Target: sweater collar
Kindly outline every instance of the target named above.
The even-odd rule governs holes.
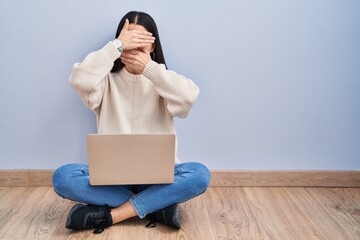
[[[142,74],[136,75],[132,74],[127,71],[125,67],[123,67],[120,72],[120,74],[121,78],[125,80],[126,81],[141,81],[143,79],[143,75]]]

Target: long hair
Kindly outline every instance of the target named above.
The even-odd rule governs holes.
[[[129,20],[129,24],[137,24],[143,26],[148,32],[152,33],[155,38],[155,42],[154,43],[155,45],[153,53],[151,56],[152,60],[160,64],[164,64],[166,67],[166,65],[161,45],[160,39],[157,28],[156,24],[152,17],[146,13],[142,12],[134,11],[132,11],[128,13],[120,20],[115,37],[118,38],[123,27],[125,23],[125,20],[128,19]],[[124,65],[119,58],[114,63],[114,65],[111,71],[112,72],[116,72],[122,69]]]

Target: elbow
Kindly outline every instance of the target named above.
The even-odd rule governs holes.
[[[183,119],[187,117],[188,116],[191,109],[195,102],[196,101],[190,101],[186,100],[181,104],[180,103],[179,107],[175,113],[176,116]]]
[[[83,81],[81,81],[81,77],[80,77],[78,72],[74,69],[74,70],[71,74],[69,78],[69,81],[71,85],[75,90],[80,91],[78,90],[82,91],[81,90],[83,91],[85,87],[83,83]]]
[[[191,95],[189,95],[181,101],[180,101],[176,104],[172,105],[174,106],[171,112],[173,116],[175,116],[181,118],[185,118],[188,116],[191,109],[195,103],[199,96],[200,92],[199,88],[196,85],[195,88]]]
[[[183,119],[187,117],[190,111],[190,108],[185,109],[183,108],[180,110],[176,111],[172,110],[171,112],[169,109],[170,114],[174,117],[178,117]]]
[[[180,100],[182,101],[171,102],[167,104],[167,106],[168,110],[173,117],[186,118],[188,115],[191,109],[195,103],[199,94],[199,90],[197,90],[195,94],[191,97],[184,99]]]
[[[79,85],[79,81],[78,83],[76,76],[74,76],[74,73],[71,73],[70,78],[69,76],[69,81],[72,87],[77,88],[75,87]]]
[[[86,82],[82,80],[82,79],[78,72],[74,70],[70,76],[69,79],[70,85],[74,88],[75,92],[79,95],[85,105],[90,109],[94,111],[99,107],[99,102],[98,104],[97,98],[96,91],[93,90],[90,85],[86,84]]]
[[[90,92],[94,87],[93,81],[92,79],[94,78],[91,73],[82,67],[80,63],[75,63],[73,67],[73,69],[69,77],[69,81],[71,85],[77,92],[81,93]]]

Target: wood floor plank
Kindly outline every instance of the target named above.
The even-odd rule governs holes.
[[[358,227],[360,224],[360,191],[357,191],[353,189],[355,188],[343,189],[339,188],[339,191],[341,191],[341,196],[343,196],[343,201],[345,202],[349,202],[348,206],[349,205],[351,205],[351,207],[349,206],[347,210],[350,215],[358,222]]]
[[[241,224],[240,230],[241,228],[240,236],[244,237],[244,239],[268,239],[267,234],[263,227],[258,220],[259,216],[257,214],[256,207],[246,191],[250,188],[237,188],[232,191],[235,191],[236,195],[235,199],[238,210],[240,214],[239,217]]]
[[[336,188],[332,189],[326,188],[315,188],[311,190],[310,188],[313,199],[320,203],[323,209],[336,224],[341,230],[343,235],[348,239],[360,239],[360,227],[359,222],[349,213],[355,210],[359,211],[359,208],[356,208],[355,204],[353,204],[348,200],[351,200],[348,196],[345,200],[344,196],[345,192]]]
[[[69,203],[58,197],[51,188],[44,197],[39,203],[40,207],[36,208],[34,211],[38,212],[37,217],[33,219],[33,223],[30,228],[27,235],[28,238],[41,239],[48,239],[51,235],[54,230],[55,226],[59,223],[61,219],[64,214],[64,211]]]
[[[242,235],[244,228],[248,229],[244,231],[249,231],[253,232],[252,237],[259,237],[259,229],[250,229],[246,226],[247,222],[244,222],[245,215],[239,206],[236,192],[238,188],[227,188],[216,187],[208,189],[208,198],[207,202],[210,221],[211,226],[216,226],[216,228],[213,228],[213,234],[216,239],[236,239],[240,236],[244,237],[248,234]]]
[[[216,239],[211,223],[210,218],[211,220],[208,209],[204,208],[196,208],[188,209],[183,208],[181,212],[182,219],[182,227],[177,237],[171,239],[190,239],[188,240],[197,239],[210,239],[208,240]]]
[[[244,190],[249,199],[250,204],[248,206],[252,211],[262,231],[267,239],[316,239],[313,232],[309,230],[305,221],[301,220],[301,210],[294,208],[294,204],[285,193],[282,188],[246,188]],[[302,238],[298,237],[302,235]]]
[[[63,215],[64,208],[58,196],[56,196],[52,189],[47,187],[39,187],[34,189],[32,193],[21,208],[19,210],[4,227],[5,231],[1,231],[4,238],[25,239],[48,239],[58,222],[59,215]]]
[[[307,217],[308,220],[312,225],[317,227],[317,232],[319,236],[321,233],[321,239],[328,240],[333,240],[352,239],[352,237],[348,236],[342,227],[334,220],[329,211],[324,203],[319,197],[314,194],[315,188],[288,188],[287,191],[292,200],[294,201]]]
[[[340,211],[343,211],[344,213],[353,217],[358,223],[359,226],[360,224],[360,203],[359,198],[360,200],[360,191],[356,191],[352,188],[329,188],[330,192],[332,192],[337,196],[329,196],[331,199],[332,197],[336,198],[339,203],[338,205],[334,205],[336,206],[334,207]]]
[[[52,234],[51,235],[51,240],[63,240],[67,239],[70,234],[71,231],[70,230],[65,228],[65,225],[68,214],[70,211],[70,210],[75,203],[71,201],[63,199],[60,200],[63,201],[64,201],[66,206],[63,212],[63,214],[61,218],[55,228]],[[67,206],[66,204],[67,201]]]
[[[25,239],[25,236],[32,221],[36,214],[34,211],[34,209],[44,196],[49,189],[48,187],[37,188],[33,189],[25,187],[15,187],[11,190],[21,193],[16,196],[16,200],[23,204],[15,204],[15,206],[10,208],[15,213],[6,221],[2,219],[3,226],[0,232],[0,236],[5,239],[12,239],[10,238],[19,239]],[[25,192],[29,191],[29,196],[24,197],[23,193],[27,193]]]
[[[4,196],[5,192],[6,192],[12,188],[10,187],[0,187],[0,200],[3,194]]]
[[[4,194],[1,196],[0,201],[0,236],[3,236],[5,231],[7,231],[6,227],[5,227],[15,214],[15,217],[23,207],[25,203],[30,196],[33,192],[32,190],[27,187],[11,187],[6,189],[5,188]]]

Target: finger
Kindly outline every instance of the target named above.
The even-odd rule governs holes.
[[[132,32],[138,34],[147,36],[151,36],[154,35],[150,32],[141,30],[131,30]]]
[[[128,56],[124,56],[122,54],[120,58],[122,59],[120,60],[123,60],[127,62],[131,62],[135,61],[135,57],[131,56],[132,55]]]
[[[125,64],[132,64],[132,66],[135,62],[135,60],[129,59],[121,59],[121,61]]]
[[[130,58],[126,56],[125,56],[122,54],[120,58],[122,60],[126,61],[130,61]]]
[[[145,44],[150,45],[154,43],[154,40],[148,40],[136,38],[134,38],[133,41],[134,43],[141,44]]]
[[[125,23],[122,30],[128,31],[129,24],[129,20],[127,19],[126,18]]]
[[[125,59],[124,60],[122,57],[121,62],[125,64],[130,64],[129,60]]]
[[[132,32],[131,30],[131,38],[133,39],[144,40],[155,41],[155,37],[149,35],[145,35],[140,33]]]
[[[124,65],[128,65],[131,64],[131,63],[125,60],[121,59],[121,61]]]
[[[133,57],[137,55],[139,51],[134,49],[128,52],[128,53],[130,57]]]
[[[153,43],[155,42],[155,38],[150,37],[152,38],[147,37],[137,36],[133,38],[137,40],[137,42]]]
[[[153,43],[138,43],[137,46],[137,48],[143,48],[147,47],[152,46]]]
[[[151,49],[146,48],[142,48],[143,51],[141,51],[147,55],[151,55],[150,54]]]
[[[129,57],[135,56],[136,55],[138,51],[136,50],[127,50],[125,53],[125,50],[122,54],[122,56]]]
[[[149,47],[150,45],[150,47],[154,44],[150,43],[133,43],[130,51],[130,49],[125,51],[127,52],[125,53],[130,53],[134,55],[136,55],[139,50],[141,51],[141,48]]]
[[[138,33],[134,33],[133,37],[136,38],[146,40],[150,40],[154,41],[155,39],[155,37],[147,35],[140,34]]]

